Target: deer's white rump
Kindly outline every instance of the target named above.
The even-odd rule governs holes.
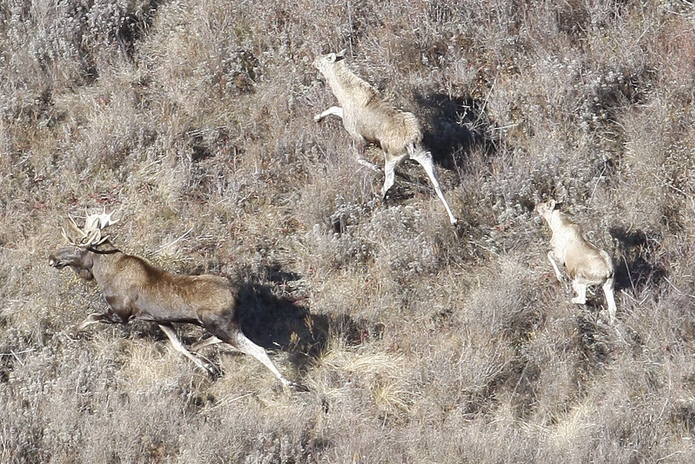
[[[361,158],[361,152],[368,142],[378,144],[384,152],[385,160],[385,178],[381,193],[383,198],[394,182],[394,169],[404,159],[410,158],[418,162],[425,170],[448,214],[451,223],[456,225],[457,221],[442,192],[435,171],[431,153],[422,147],[422,133],[418,120],[412,113],[401,111],[379,97],[375,89],[348,69],[343,58],[345,50],[338,53],[332,53],[317,57],[313,64],[323,75],[340,105],[331,107],[314,117],[317,123],[330,114],[340,117],[346,130],[359,145],[358,162],[374,169],[379,168]]]
[[[547,202],[538,204],[536,209],[540,215],[548,224],[552,232],[551,243],[552,251],[548,252],[548,257],[553,267],[558,280],[562,282],[562,275],[558,266],[558,262],[566,268],[577,296],[571,300],[573,304],[586,304],[586,293],[588,286],[601,285],[605,294],[610,320],[613,321],[617,310],[614,297],[614,268],[610,255],[587,241],[580,225],[570,220],[567,216],[556,209],[556,203],[553,199]]]

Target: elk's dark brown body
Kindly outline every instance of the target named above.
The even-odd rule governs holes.
[[[107,241],[99,245],[86,247],[70,246],[58,249],[49,257],[49,264],[60,269],[69,266],[82,278],[96,281],[109,307],[105,312],[92,314],[80,325],[80,329],[94,322],[115,322],[126,323],[132,320],[141,320],[157,323],[172,341],[174,347],[204,369],[211,370],[208,366],[183,347],[172,328],[170,323],[190,323],[202,326],[221,341],[228,343],[241,351],[258,359],[276,375],[284,385],[305,389],[301,385],[286,379],[276,368],[263,348],[254,343],[244,335],[240,327],[238,313],[239,300],[236,289],[228,280],[220,276],[208,275],[191,276],[172,273],[159,268],[138,257],[126,254],[113,247]]]

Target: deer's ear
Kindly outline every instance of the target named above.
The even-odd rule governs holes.
[[[556,206],[557,205],[555,200],[554,199],[550,199],[547,203],[548,204],[550,211],[555,210]]]
[[[336,59],[336,61],[344,59],[346,51],[346,49],[342,49],[341,51],[336,54],[335,53]]]

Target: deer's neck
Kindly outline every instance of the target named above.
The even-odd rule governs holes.
[[[377,92],[370,84],[360,78],[347,68],[343,63],[339,63],[332,68],[332,72],[326,74],[326,80],[342,107],[355,103],[364,105],[369,101],[376,96]]]

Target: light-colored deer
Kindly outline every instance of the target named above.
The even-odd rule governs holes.
[[[558,280],[562,283],[562,275],[558,266],[558,262],[565,267],[577,296],[570,301],[576,304],[586,304],[586,293],[588,286],[602,285],[608,307],[609,319],[613,322],[617,311],[614,295],[614,268],[611,257],[604,251],[597,248],[585,238],[582,227],[557,209],[555,200],[551,200],[538,204],[535,209],[547,223],[552,231],[551,244],[552,250],[547,254]]]
[[[126,323],[132,320],[141,320],[157,323],[176,349],[201,368],[212,373],[214,369],[186,349],[176,335],[172,323],[190,323],[202,326],[213,335],[213,340],[225,342],[260,361],[285,385],[301,390],[307,390],[304,386],[285,378],[273,364],[265,350],[246,337],[240,328],[238,291],[223,277],[211,275],[191,276],[171,273],[154,266],[141,258],[126,254],[111,245],[107,237],[102,236],[102,230],[115,222],[109,214],[87,216],[83,230],[79,228],[71,217],[67,232],[64,228],[63,235],[70,242],[70,246],[58,249],[49,257],[49,264],[59,269],[69,266],[84,280],[95,280],[109,306],[106,311],[91,314],[78,326],[80,330],[93,323],[100,322],[115,322]]]
[[[443,194],[437,177],[431,153],[423,148],[422,143],[423,135],[418,120],[412,113],[402,111],[378,96],[376,89],[349,70],[345,63],[344,50],[338,53],[330,53],[316,58],[313,64],[323,75],[340,105],[331,107],[314,117],[317,123],[330,114],[342,119],[345,129],[358,145],[358,162],[378,171],[376,166],[363,159],[361,155],[367,143],[374,143],[382,148],[385,158],[385,178],[381,193],[383,198],[394,183],[394,169],[402,161],[409,158],[418,162],[425,170],[448,214],[451,223],[455,225],[457,220]]]

